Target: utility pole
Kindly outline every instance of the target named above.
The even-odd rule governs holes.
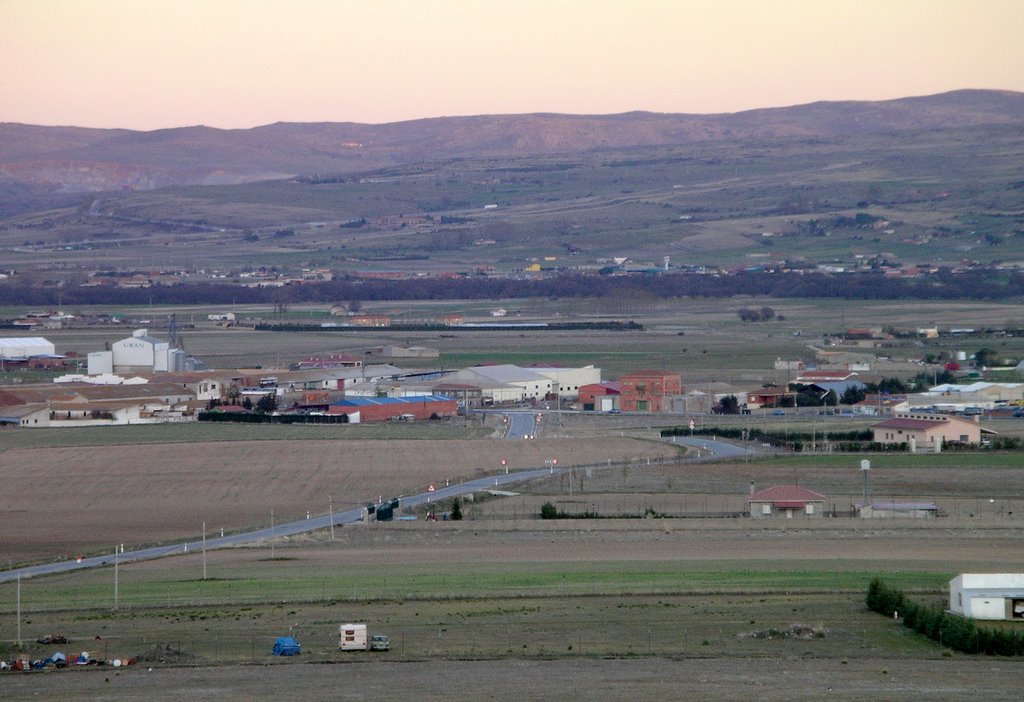
[[[206,524],[205,520],[202,524],[202,544],[203,566],[203,580],[205,581],[207,578],[207,570],[206,547]]]
[[[116,612],[119,608],[119,570],[118,547],[115,545],[114,562],[114,601],[113,608]]]
[[[333,516],[333,506],[332,497],[333,496],[329,495],[329,513],[330,529],[331,541],[335,541],[335,536]]]
[[[17,625],[17,645],[20,650],[22,645],[21,626],[21,576],[19,572],[17,579],[17,595],[16,599],[17,603],[16,609]]]

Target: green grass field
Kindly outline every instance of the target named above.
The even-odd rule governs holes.
[[[343,573],[289,557],[283,548],[276,559],[260,559],[227,569],[214,565],[210,580],[202,581],[200,573],[148,566],[120,568],[119,609],[113,610],[113,575],[110,568],[83,574],[23,582],[20,596],[25,628],[32,638],[59,631],[75,639],[72,650],[106,648],[108,656],[130,657],[161,644],[188,657],[177,663],[249,662],[266,660],[274,636],[290,632],[301,640],[306,661],[335,659],[336,626],[344,621],[367,621],[373,631],[390,634],[394,649],[388,657],[402,659],[668,655],[741,657],[783,651],[833,658],[884,653],[897,657],[935,655],[939,648],[866,611],[862,596],[875,570],[821,568],[822,564],[783,564],[764,562],[606,562],[583,565],[574,562],[482,564],[460,573],[447,566],[396,566]],[[937,599],[948,573],[906,572],[883,565],[885,580],[930,601]],[[766,642],[749,635],[760,630],[785,630],[795,623],[821,630],[820,638]],[[2,587],[4,612],[13,610],[13,583]]]

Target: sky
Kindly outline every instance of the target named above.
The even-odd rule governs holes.
[[[221,128],[245,128],[276,122],[391,122],[438,116],[544,112],[607,114],[637,110],[686,113],[718,113],[830,100],[882,100],[972,87],[1024,91],[1024,0],[331,0],[0,0],[0,122],[148,130],[201,124]]]

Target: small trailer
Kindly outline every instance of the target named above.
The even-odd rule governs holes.
[[[390,651],[390,643],[387,636],[380,635],[368,636],[366,624],[356,624],[348,623],[339,626],[339,635],[338,646],[340,650],[383,651]]]
[[[349,623],[339,625],[339,635],[338,646],[340,650],[368,650],[367,624],[355,624]]]

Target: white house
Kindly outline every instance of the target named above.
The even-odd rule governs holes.
[[[962,574],[950,581],[949,611],[974,619],[1024,621],[1024,573]]]

